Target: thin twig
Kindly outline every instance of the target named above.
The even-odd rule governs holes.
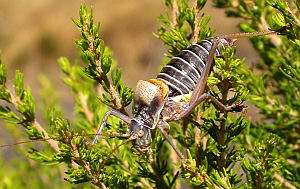
[[[182,164],[185,169],[186,170],[196,177],[200,178],[203,182],[204,183],[213,187],[214,188],[220,188],[218,187],[214,184],[210,182],[207,178],[207,176],[205,172],[200,173],[192,170],[191,167],[187,166],[185,160],[181,160],[183,161]]]
[[[161,173],[158,168],[154,160],[153,154],[151,154],[150,157],[150,164],[156,178],[163,186],[164,187],[162,188],[171,189],[165,181],[162,174]]]
[[[49,138],[49,135],[48,134],[43,128],[36,120],[35,118],[34,121],[31,122],[33,127],[35,127],[43,137],[44,138]],[[58,142],[54,140],[48,140],[48,142],[53,149],[57,152],[60,152],[60,149],[58,145]]]
[[[171,28],[175,28],[177,25],[177,21],[176,17],[177,19],[178,9],[177,0],[173,0],[173,4],[172,15],[172,19]]]
[[[196,163],[197,167],[202,165],[203,163],[201,156],[204,155],[199,153],[198,154],[200,147],[201,149],[201,130],[197,127],[194,129],[196,130],[195,139],[196,148],[195,149],[196,159]]]
[[[269,147],[265,153],[265,154],[267,154],[262,156],[262,160],[261,167],[264,168],[257,172],[259,173],[255,174],[257,175],[256,178],[257,179],[256,186],[257,189],[259,189],[263,186],[261,186],[264,180],[263,176],[263,172],[267,171],[266,170],[267,162],[269,155],[270,151]]]
[[[200,11],[198,6],[197,5],[197,0],[194,0],[193,4],[193,8],[195,17],[194,23],[193,38],[192,43],[194,43],[192,44],[197,43],[199,35],[199,29],[200,31],[199,24],[199,19],[198,15],[199,11]]]
[[[107,187],[104,184],[99,181],[98,176],[99,175],[94,176],[94,175],[89,165],[83,160],[82,159],[76,145],[72,145],[71,142],[68,142],[68,144],[71,148],[74,154],[74,157],[73,158],[78,161],[81,166],[85,169],[90,176],[93,183],[98,186],[102,189],[104,189]]]
[[[296,187],[289,183],[286,179],[282,177],[276,172],[273,176],[277,179],[279,180],[282,185],[287,187],[288,188],[292,189],[296,189]],[[254,150],[254,146],[252,144],[250,140],[250,137],[248,136],[246,136],[246,141],[248,145],[250,150],[252,151]],[[294,165],[295,162],[291,160],[290,159],[290,162],[288,158],[287,162],[293,165]]]
[[[297,187],[296,187],[290,183],[284,178],[282,177],[276,172],[274,175],[275,178],[279,180],[282,185],[283,186],[284,186],[290,189],[297,189]]]
[[[41,136],[43,136],[43,139],[47,141],[52,148],[57,152],[60,152],[60,147],[59,149],[58,141],[56,141],[50,137],[49,137],[48,133],[44,129],[38,122],[36,119],[33,119],[31,122],[32,126],[37,129]],[[21,100],[12,95],[12,94],[6,87],[6,91],[10,94],[10,99],[12,103],[15,107],[17,110],[18,108],[18,101]],[[71,160],[69,163],[73,168],[78,169],[78,164]]]
[[[31,122],[32,126],[38,130],[39,132],[43,137],[44,138],[50,138],[48,134],[43,128],[36,120],[37,119],[33,119]],[[18,103],[19,99],[14,96],[13,95],[6,87],[6,91],[10,94],[11,101],[15,108],[18,109]],[[58,142],[54,140],[47,140],[47,141],[50,145],[56,152],[60,152],[60,149],[58,145]]]
[[[86,101],[84,98],[84,94],[83,96],[82,92],[78,92],[79,99],[81,103],[83,112],[86,116],[91,124],[92,123],[93,123],[94,116],[93,112],[90,111]]]
[[[141,181],[139,181],[143,184],[145,184],[143,185],[147,187],[145,188],[152,189],[154,188],[147,182],[145,178],[141,178]]]
[[[97,55],[95,60],[95,64],[100,74],[98,75],[99,79],[103,80],[108,89],[111,96],[112,97],[115,108],[119,110],[123,113],[127,115],[128,115],[125,110],[121,102],[120,97],[117,91],[113,85],[112,85],[107,76],[105,72],[102,70],[101,66],[101,62],[99,54],[98,54],[94,45],[94,38],[91,33],[91,32],[88,28],[88,22],[85,22],[87,23],[83,26],[84,28],[88,33],[88,39],[89,45],[88,50],[94,54]]]

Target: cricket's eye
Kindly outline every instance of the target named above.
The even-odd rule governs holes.
[[[138,135],[140,137],[144,136],[144,131],[143,130],[139,130]]]

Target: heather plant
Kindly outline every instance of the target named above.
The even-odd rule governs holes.
[[[56,95],[57,91],[48,79],[41,76],[40,80],[43,85],[41,96],[44,102],[42,108],[48,125],[42,125],[36,117],[36,105],[30,88],[24,89],[24,76],[20,71],[16,71],[14,81],[14,92],[10,91],[6,85],[7,74],[4,62],[0,63],[0,97],[3,102],[0,108],[0,115],[7,123],[5,127],[11,131],[11,135],[20,140],[24,134],[28,138],[24,144],[11,147],[23,154],[28,150],[27,158],[12,162],[13,166],[17,166],[18,172],[5,173],[10,166],[1,161],[0,184],[3,188],[24,187],[32,179],[31,185],[42,187],[58,181],[56,186],[67,187],[67,182],[83,187],[95,185],[101,188],[180,188],[184,185],[188,185],[192,188],[300,188],[299,148],[300,104],[300,76],[299,3],[295,0],[288,3],[281,0],[253,1],[234,1],[214,0],[214,6],[225,9],[227,16],[243,19],[239,26],[242,32],[264,31],[269,29],[279,31],[280,35],[250,37],[251,42],[262,58],[250,68],[244,65],[246,60],[234,59],[235,48],[227,47],[222,51],[222,57],[215,57],[215,64],[207,81],[207,91],[221,102],[228,106],[248,101],[258,108],[258,116],[245,119],[246,112],[225,112],[209,99],[201,104],[186,118],[180,121],[170,123],[171,128],[168,134],[185,157],[186,167],[159,131],[153,129],[151,149],[147,154],[140,156],[130,151],[131,144],[118,137],[129,132],[127,125],[116,117],[110,116],[97,144],[91,144],[106,112],[112,108],[126,115],[133,115],[125,108],[133,102],[134,90],[126,86],[122,80],[122,70],[112,58],[112,51],[105,44],[99,35],[100,23],[94,24],[93,10],[85,5],[80,6],[79,19],[73,21],[80,31],[82,37],[74,41],[80,52],[81,60],[86,66],[82,67],[77,63],[72,64],[66,57],[61,57],[58,61],[60,67],[66,76],[62,80],[71,89],[75,103],[75,115],[71,118],[64,117]],[[163,65],[189,45],[213,36],[215,30],[208,26],[210,18],[215,15],[203,15],[201,11],[207,1],[201,0],[190,2],[186,0],[163,0],[169,10],[158,16],[161,26],[154,35],[165,44],[169,54],[164,59]],[[25,131],[17,130],[17,125],[23,126]],[[34,173],[37,166],[40,167],[38,175]],[[62,165],[67,165],[64,174]],[[256,74],[256,70],[260,70],[260,75]],[[61,183],[62,177],[67,181]]]

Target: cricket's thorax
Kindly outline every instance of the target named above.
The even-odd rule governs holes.
[[[135,108],[136,112],[134,118],[140,125],[146,127],[150,129],[154,129],[160,119],[166,121],[170,121],[177,120],[177,117],[185,110],[188,105],[190,98],[192,94],[192,90],[187,94],[180,95],[169,97],[167,96],[168,92],[168,85],[163,81],[159,79],[151,79],[147,81],[139,81],[136,88],[135,97]]]
[[[160,114],[163,108],[167,98],[168,90],[168,86],[163,82],[159,80],[155,79],[151,79],[147,81],[144,81],[140,80],[136,86],[134,104],[136,112],[134,118],[134,120],[138,122],[142,125],[151,129],[154,129],[156,125],[160,118]]]
[[[178,120],[179,115],[188,107],[189,103],[189,99],[191,95],[190,95],[192,92],[189,94],[184,95],[180,95],[173,97],[168,97],[168,98],[161,113],[161,119],[168,122],[170,121],[174,121]]]
[[[135,117],[134,115],[134,120],[138,122],[139,124],[151,129],[153,129],[154,126],[155,128],[155,124],[154,120],[155,121],[151,113],[150,107],[146,106],[139,106],[136,110]]]

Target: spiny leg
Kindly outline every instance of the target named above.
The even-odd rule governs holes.
[[[244,107],[244,106],[239,104],[235,104],[230,106],[226,106],[221,102],[215,98],[215,97],[210,94],[206,93],[204,93],[192,104],[186,109],[182,112],[178,118],[178,120],[182,119],[189,115],[197,106],[205,100],[207,99],[211,99],[218,107],[224,111],[228,112],[231,111],[235,110],[236,111],[242,111]]]
[[[202,72],[199,80],[194,90],[191,98],[189,104],[190,105],[194,104],[194,103],[203,92],[205,88],[207,79],[209,75],[213,60],[215,52],[216,52],[217,47],[220,42],[219,38],[217,36],[212,42],[212,43],[208,58],[207,57],[207,62]]]
[[[164,136],[174,150],[181,159],[184,159],[184,156],[183,155],[175,145],[172,140],[165,131],[164,128],[166,128],[166,123],[168,126],[168,123],[167,123],[163,121],[164,122],[159,122],[161,123],[157,125],[157,126],[159,130]]]
[[[99,129],[97,132],[96,136],[93,141],[92,144],[92,145],[96,144],[100,134],[101,134],[105,124],[106,124],[107,121],[109,116],[112,115],[113,115],[119,118],[124,121],[128,124],[132,123],[131,122],[131,118],[117,111],[112,109],[113,110],[111,110],[107,112],[106,113],[103,119]]]
[[[239,106],[240,105],[235,105],[229,106],[227,107],[210,94],[203,94],[204,90],[206,86],[206,82],[208,78],[212,64],[213,60],[216,50],[221,38],[224,38],[224,36],[219,36],[221,37],[215,37],[212,43],[208,58],[207,57],[207,62],[203,70],[198,83],[197,84],[194,90],[191,98],[189,103],[189,107],[183,112],[181,114],[177,119],[179,120],[186,117],[188,115],[202,102],[206,99],[208,98],[215,102],[219,107],[225,111],[230,111],[235,108]],[[261,33],[257,34],[258,33],[247,33],[247,35],[262,35]],[[240,37],[244,34],[238,34],[236,35],[231,35],[233,39],[234,37],[232,36],[240,36]],[[269,32],[272,33],[274,32]],[[266,35],[268,34],[263,34]]]
[[[175,145],[172,140],[165,131],[165,127],[166,128],[170,127],[168,123],[164,121],[160,121],[160,122],[157,126],[157,127],[159,130],[164,136],[174,150],[177,154],[181,160],[182,164],[182,165],[186,170],[191,171],[192,171],[191,167],[190,167],[186,164],[186,160],[184,156],[180,151]]]

